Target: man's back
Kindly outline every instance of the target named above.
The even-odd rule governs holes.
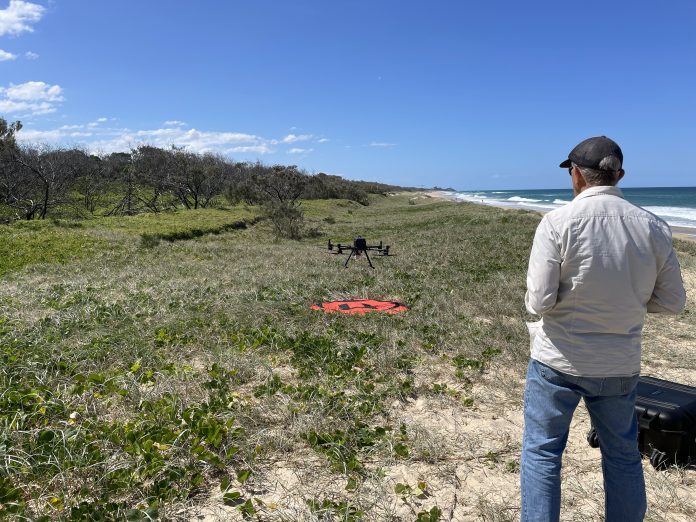
[[[658,217],[624,200],[619,188],[608,186],[590,187],[575,198],[572,203],[545,216],[535,239],[528,278],[527,308],[534,313],[543,314],[543,324],[540,333],[533,342],[532,357],[564,373],[601,377],[637,374],[640,369],[640,339],[645,313],[654,307],[664,307],[666,312],[677,313],[683,305],[683,289],[680,278],[666,277],[663,271],[679,267],[674,254],[669,226]]]

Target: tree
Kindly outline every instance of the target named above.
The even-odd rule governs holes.
[[[118,182],[123,185],[125,191],[124,195],[114,208],[109,211],[107,215],[119,214],[132,215],[137,212],[136,179],[130,153],[117,152],[109,155],[107,159],[109,166],[108,172],[113,180]]]
[[[299,205],[298,200],[303,193],[307,182],[307,176],[299,171],[296,165],[287,166],[279,165],[273,165],[271,168],[256,176],[256,181],[260,189],[266,196],[268,200],[292,206]]]
[[[10,124],[4,119],[0,117],[0,203],[8,205],[16,191],[15,186],[17,177],[15,172],[16,168],[13,160],[17,152],[17,147],[15,135],[22,127],[21,122],[17,121]]]
[[[16,144],[15,135],[22,127],[20,120],[10,124],[4,119],[0,117],[0,157],[4,157],[4,155],[12,152],[12,150],[16,148]]]
[[[175,157],[172,152],[160,148],[143,145],[131,152],[132,166],[139,189],[136,197],[150,210],[159,213],[161,205],[160,198],[172,187],[172,172],[175,165]]]
[[[12,159],[15,166],[14,173],[18,179],[14,186],[15,191],[10,206],[23,210],[25,219],[45,219],[49,209],[63,202],[68,189],[76,174],[74,155],[74,150],[55,148],[45,146],[40,148],[28,147],[18,147]]]
[[[260,189],[266,196],[264,203],[264,215],[270,219],[274,226],[276,235],[293,239],[297,239],[301,237],[304,225],[304,215],[300,206],[299,199],[303,192],[307,181],[307,176],[300,172],[295,165],[291,166],[274,165],[271,169],[258,176],[256,180]]]
[[[110,166],[106,157],[90,154],[79,150],[80,154],[74,158],[77,163],[76,170],[76,177],[72,187],[76,193],[80,195],[80,205],[91,214],[95,212],[98,204],[107,191],[107,178]]]
[[[230,166],[228,173],[225,179],[226,186],[225,193],[226,198],[233,204],[243,202],[249,205],[255,205],[263,203],[265,199],[265,195],[261,190],[256,180],[258,175],[268,169],[259,162],[253,163],[243,162],[239,162]]]
[[[210,153],[199,155],[179,149],[173,149],[172,153],[174,158],[173,165],[173,173],[170,185],[174,194],[187,209],[206,208],[214,197],[222,193],[224,175],[227,170],[227,164],[224,159],[217,155]]]

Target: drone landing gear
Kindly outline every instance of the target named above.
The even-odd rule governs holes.
[[[353,255],[356,253],[352,249],[344,265],[344,269],[348,267],[348,263]],[[372,264],[369,256],[366,250],[361,252],[365,254],[365,255],[368,261],[370,268],[375,268]]]

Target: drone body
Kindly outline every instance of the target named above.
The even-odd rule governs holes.
[[[339,243],[335,246],[329,239],[328,246],[328,250],[335,254],[348,254],[348,258],[343,266],[347,268],[349,260],[354,256],[358,257],[363,254],[365,255],[371,268],[375,268],[372,264],[368,251],[372,251],[383,256],[394,255],[389,253],[390,245],[383,246],[382,241],[380,241],[378,245],[368,245],[366,240],[361,236],[359,236],[354,240],[352,245],[346,245]],[[335,247],[337,251],[333,251]]]

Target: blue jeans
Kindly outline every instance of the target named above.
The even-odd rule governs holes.
[[[610,522],[625,522],[642,521],[646,510],[645,486],[640,454],[637,443],[638,428],[634,409],[638,376],[601,378],[573,376],[559,372],[531,358],[528,367],[524,399],[524,430],[520,472],[522,508],[521,521],[547,522],[558,521],[560,516],[561,484],[560,475],[562,455],[567,441],[571,419],[581,397],[585,402],[600,443],[605,496],[605,521]]]

